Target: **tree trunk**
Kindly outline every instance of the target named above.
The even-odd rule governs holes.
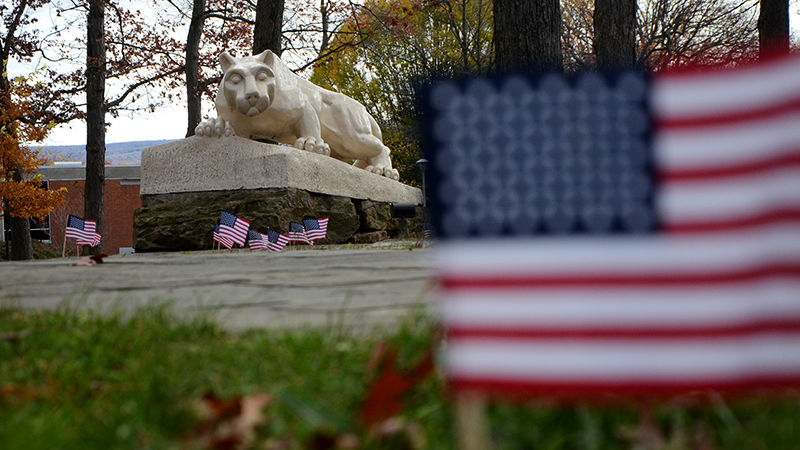
[[[32,239],[30,233],[30,221],[26,218],[12,217],[8,214],[9,222],[11,245],[11,260],[28,260],[33,259]],[[23,177],[19,170],[14,170],[12,176],[14,181],[21,182]]]
[[[96,221],[96,232],[102,234],[103,224],[103,203],[105,159],[105,52],[104,29],[104,0],[90,0],[87,27],[87,82],[86,86],[87,98],[87,128],[85,190],[84,195],[84,217]],[[102,244],[93,248],[92,252],[101,252]]]
[[[541,69],[562,70],[562,62],[560,32],[561,18],[559,0],[495,0],[493,5],[494,17],[494,40],[496,65],[498,70]]]
[[[318,57],[321,57],[327,49],[330,41],[329,24],[330,0],[320,0],[321,31],[321,41],[318,53]]]
[[[281,53],[281,35],[284,6],[284,0],[258,0],[256,8],[256,16],[254,29],[253,48],[253,54],[258,54],[268,49],[280,57]]]
[[[29,221],[25,218],[11,217],[7,207],[3,204],[4,223],[3,230],[5,242],[6,256],[13,260],[28,260],[33,258],[32,243]],[[28,4],[21,4],[16,6],[18,12],[14,21],[6,26],[10,27],[5,37],[4,42],[0,41],[0,111],[6,111],[8,107],[6,103],[11,101],[10,94],[10,83],[8,77],[7,66],[15,31]],[[3,167],[6,173],[0,175],[7,177],[11,177],[18,182],[22,180],[22,174],[17,166],[11,170],[3,163]],[[0,126],[4,133],[8,133],[13,139],[17,139],[16,127],[13,122],[3,121]],[[5,233],[7,228],[10,233]]]
[[[200,122],[201,118],[201,93],[199,87],[199,46],[204,26],[206,2],[205,0],[193,0],[193,5],[192,14],[187,37],[185,61],[185,69],[186,80],[188,120],[186,137],[193,136],[196,128]]]
[[[771,55],[788,53],[789,49],[789,0],[760,0],[760,12],[757,24],[759,33],[759,54],[761,58]]]
[[[636,46],[635,40],[637,0],[595,0],[594,19],[594,49],[597,60],[597,67],[603,69],[628,68],[634,66]]]

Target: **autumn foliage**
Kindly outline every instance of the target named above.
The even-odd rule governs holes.
[[[64,202],[65,190],[52,191],[41,189],[42,182],[35,174],[44,161],[35,150],[21,143],[42,141],[51,127],[26,123],[25,118],[31,116],[32,112],[30,100],[38,86],[27,84],[24,79],[18,78],[10,82],[10,92],[0,93],[0,143],[0,170],[2,174],[0,181],[0,196],[3,200],[2,206],[13,217],[24,218],[42,218],[55,208]]]

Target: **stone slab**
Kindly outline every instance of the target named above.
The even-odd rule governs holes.
[[[194,136],[185,139],[143,149],[141,163],[142,168],[141,195],[189,192],[274,188],[295,188],[317,193],[390,203],[423,203],[421,190],[358,168],[330,157],[320,155],[285,146],[262,143],[236,136],[216,138]]]
[[[250,328],[290,328],[306,326],[333,326],[354,330],[368,330],[376,326],[393,326],[405,318],[433,308],[432,292],[433,276],[428,249],[409,249],[412,242],[392,242],[404,246],[402,250],[379,249],[289,248],[280,253],[258,252],[245,250],[154,253],[109,256],[103,264],[90,267],[71,266],[76,258],[15,262],[0,262],[0,307],[18,307],[30,310],[63,308],[118,313],[153,304],[169,304],[181,317],[207,313],[228,329],[238,331]]]

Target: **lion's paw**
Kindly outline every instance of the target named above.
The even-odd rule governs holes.
[[[397,181],[399,180],[399,174],[397,170],[389,167],[374,166],[370,165],[366,167],[365,166],[365,170],[391,179]]]
[[[294,146],[299,149],[319,154],[326,156],[330,156],[330,149],[329,145],[319,138],[316,138],[309,136],[305,137],[302,137],[296,140]]]
[[[231,136],[235,134],[235,133],[229,122],[221,118],[213,118],[202,122],[195,128],[195,134],[199,136],[212,137],[222,137]]]

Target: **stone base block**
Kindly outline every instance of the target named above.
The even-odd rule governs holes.
[[[421,190],[369,172],[333,158],[304,151],[291,147],[257,142],[239,137],[214,138],[194,136],[189,138],[145,149],[142,153],[142,167],[141,192],[143,196],[160,194],[281,188],[294,188],[320,194],[381,202],[422,204]]]

